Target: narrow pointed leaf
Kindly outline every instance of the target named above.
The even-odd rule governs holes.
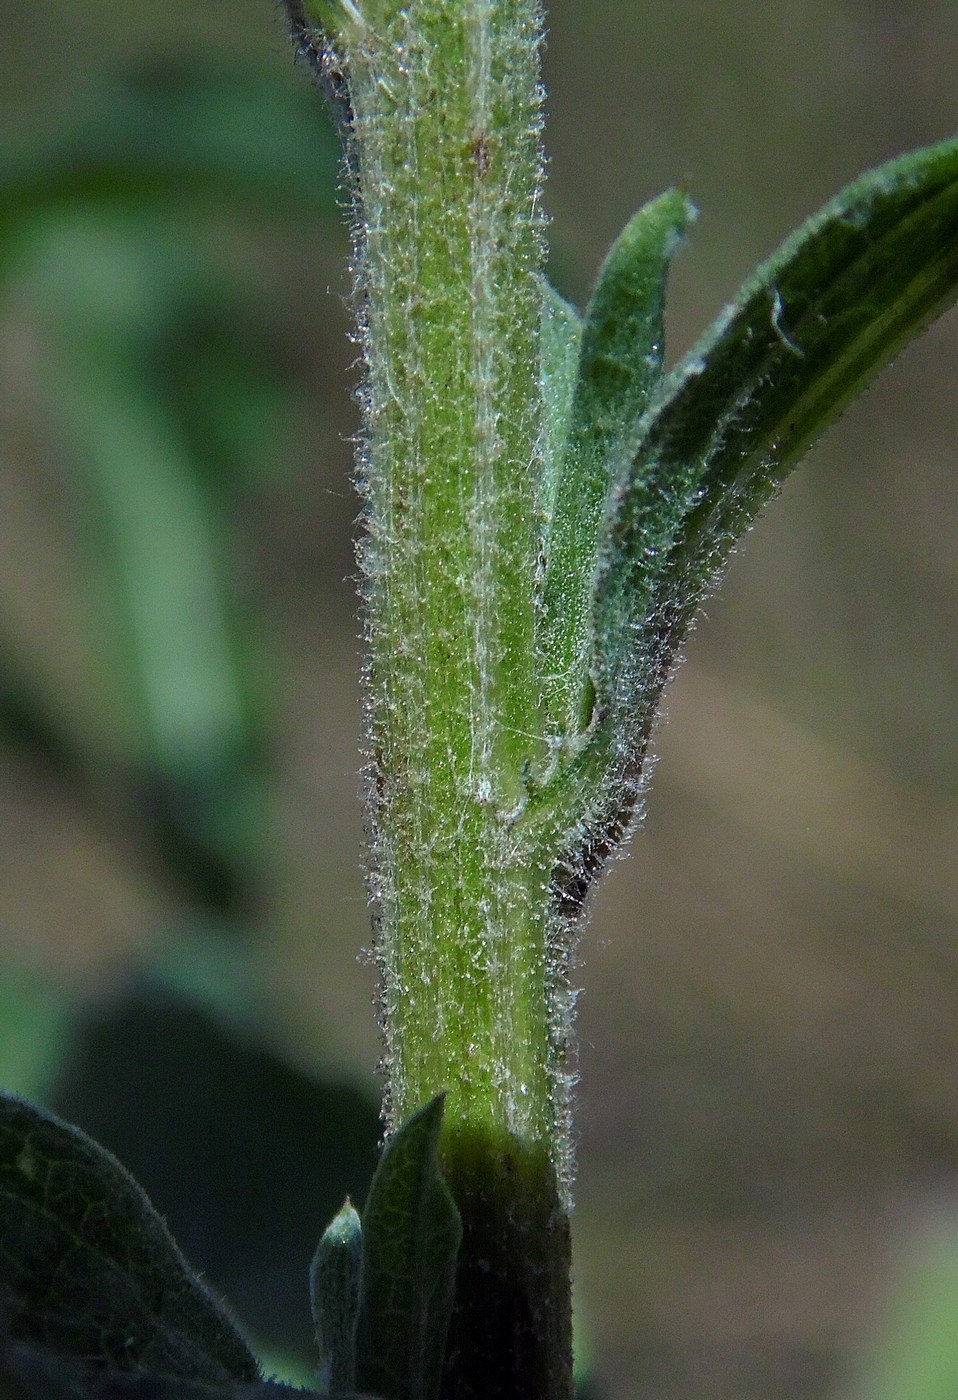
[[[694,207],[684,193],[673,188],[644,206],[627,224],[604,261],[585,318],[571,430],[580,442],[594,445],[597,455],[606,455],[611,444],[621,437],[645,409],[661,378],[664,349],[665,283],[670,263],[696,213]]]
[[[588,665],[591,634],[590,600],[597,563],[602,512],[610,489],[609,467],[615,445],[648,403],[660,380],[664,345],[664,297],[669,263],[695,211],[685,196],[673,189],[646,205],[628,224],[605,260],[584,322],[566,452],[562,456],[549,541],[544,599],[545,649],[559,688],[552,705],[559,722],[576,730],[587,725],[592,704]]]
[[[258,1364],[226,1313],[191,1272],[164,1225],[137,1184],[111,1155],[63,1121],[15,1097],[0,1095],[0,1322],[13,1341],[59,1354],[101,1371],[143,1371],[211,1384],[259,1380]]]
[[[353,1389],[355,1377],[356,1328],[362,1265],[362,1229],[359,1216],[348,1199],[322,1236],[311,1266],[310,1279],[312,1310],[320,1359],[320,1374],[324,1381],[324,1390],[333,1396],[341,1395]]]
[[[695,609],[742,532],[817,435],[900,348],[954,299],[958,290],[958,142],[949,141],[888,163],[858,179],[805,224],[753,275],[703,340],[669,377],[618,459],[619,478],[605,520],[595,614],[596,668],[604,703],[619,709],[632,730],[631,753],[641,757],[658,694]]]
[[[453,1300],[456,1262],[461,1235],[461,1222],[454,1201],[440,1173],[437,1151],[443,1112],[442,1095],[411,1116],[387,1142],[375,1174],[363,1214],[363,1269],[357,1333],[356,1387],[395,1400],[434,1400],[438,1395],[448,1326]]]

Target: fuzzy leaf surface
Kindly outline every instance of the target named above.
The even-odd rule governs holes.
[[[312,1400],[313,1393],[274,1381],[208,1383],[144,1371],[91,1370],[59,1354],[8,1341],[0,1347],[0,1400]]]
[[[611,248],[601,268],[585,317],[570,432],[583,444],[588,443],[600,454],[622,436],[646,407],[661,378],[665,339],[664,322],[666,279],[672,259],[696,213],[694,207],[681,190],[671,189],[647,204],[633,216]]]
[[[6,1340],[0,1343],[0,1400],[313,1400],[317,1393],[272,1380],[212,1383],[186,1379],[144,1371],[98,1371],[83,1367],[67,1357]],[[343,1395],[339,1400],[362,1400],[358,1397]]]
[[[363,1263],[356,1349],[356,1387],[395,1400],[433,1400],[438,1395],[448,1326],[453,1303],[456,1262],[462,1231],[458,1210],[439,1170],[438,1145],[444,1102],[441,1095],[409,1117],[384,1146],[362,1217]]]
[[[0,1321],[13,1342],[68,1357],[88,1368],[110,1372],[143,1371],[212,1385],[259,1381],[259,1366],[229,1317],[191,1272],[167,1230],[136,1182],[111,1155],[75,1128],[21,1100],[4,1094],[0,1103]]]
[[[669,376],[615,464],[618,478],[606,515],[595,607],[595,667],[602,702],[623,715],[633,756],[641,757],[659,692],[697,606],[740,536],[814,439],[905,343],[954,300],[958,291],[958,141],[949,141],[890,162],[855,181],[798,230],[751,278],[701,342]]]
[[[545,646],[551,669],[562,685],[554,703],[559,719],[575,728],[588,724],[591,692],[588,663],[591,634],[590,600],[598,558],[602,513],[610,488],[609,470],[617,443],[647,406],[661,379],[664,344],[664,312],[666,280],[670,262],[695,211],[683,193],[672,189],[643,207],[630,221],[607,255],[585,316],[580,341],[576,380],[569,411],[567,444],[559,462],[548,548],[544,598]]]
[[[355,1375],[356,1328],[362,1270],[362,1229],[359,1216],[348,1199],[322,1236],[311,1266],[310,1275],[311,1304],[320,1359],[320,1373],[325,1381],[324,1389],[336,1397],[352,1389]]]
[[[577,378],[583,323],[577,311],[548,282],[544,280],[542,317],[540,332],[540,367],[546,428],[542,498],[540,507],[547,535],[554,510],[561,463],[568,437]]]

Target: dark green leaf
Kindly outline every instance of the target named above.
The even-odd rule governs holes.
[[[670,261],[695,211],[684,195],[672,189],[636,213],[614,245],[602,267],[582,331],[577,379],[570,412],[568,442],[560,464],[548,541],[544,606],[545,633],[543,644],[558,688],[552,706],[561,725],[575,732],[588,726],[591,710],[591,684],[588,673],[591,632],[590,601],[597,564],[602,513],[610,488],[609,464],[624,433],[645,408],[661,377],[665,285]]]
[[[75,1361],[50,1351],[43,1351],[18,1343],[6,1342],[0,1348],[0,1400],[312,1400],[314,1393],[274,1381],[209,1383],[142,1371],[99,1371],[79,1366]]]
[[[359,1216],[348,1199],[322,1236],[311,1266],[310,1276],[311,1302],[325,1391],[337,1396],[352,1390],[355,1381],[356,1331],[362,1264],[362,1229]]]
[[[68,1356],[88,1367],[111,1371],[148,1370],[157,1374],[210,1383],[259,1380],[258,1364],[226,1313],[192,1273],[141,1189],[113,1157],[77,1130],[23,1100],[4,1095],[0,1099],[0,1299],[3,1324],[13,1340]]]
[[[315,1344],[306,1294],[306,1277],[316,1239],[351,1185],[364,1195],[376,1163],[380,1133],[379,1106],[372,1093],[351,1083],[317,1079],[286,1063],[267,1042],[267,1014],[255,989],[261,966],[254,950],[246,958],[233,942],[214,949],[194,935],[167,945],[163,976],[127,988],[111,1003],[96,1002],[78,1022],[73,1046],[52,1106],[112,1150],[142,1183],[192,1264],[225,1297],[269,1352],[293,1357],[307,1369],[315,1365]]]
[[[704,339],[668,378],[615,463],[619,479],[606,515],[595,609],[596,667],[603,704],[623,715],[633,758],[642,753],[658,694],[695,609],[737,539],[815,437],[901,346],[955,298],[958,287],[958,142],[950,141],[891,162],[857,180],[802,227],[751,278]]]
[[[446,1337],[454,1293],[455,1267],[461,1235],[461,1219],[439,1169],[437,1150],[443,1112],[442,1095],[412,1115],[386,1143],[363,1211],[363,1263],[356,1351],[356,1383],[359,1389],[371,1391],[393,1400],[433,1400],[438,1395]]]

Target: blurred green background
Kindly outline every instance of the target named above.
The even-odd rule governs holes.
[[[274,1354],[302,1358],[308,1342],[305,1267],[317,1233],[346,1190],[362,1195],[375,1153],[378,1049],[361,860],[359,665],[349,438],[357,429],[343,214],[332,133],[270,0],[134,5],[128,0],[5,0],[0,26],[0,1081],[60,1107],[115,1148],[143,1179],[184,1244]],[[577,1280],[593,1390],[613,1400],[793,1400],[850,1393],[918,1238],[923,1269],[958,1236],[958,446],[958,324],[953,315],[929,333],[837,427],[767,514],[700,623],[668,702],[646,825],[598,895],[582,945]],[[765,5],[552,0],[546,63],[554,279],[580,303],[605,247],[642,200],[679,181],[703,212],[675,271],[671,353],[691,343],[758,258],[859,170],[958,126],[958,11],[951,0],[767,0]]]

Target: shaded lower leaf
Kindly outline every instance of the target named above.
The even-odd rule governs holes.
[[[48,1113],[12,1096],[0,1095],[0,1307],[5,1328],[13,1340],[72,1358],[86,1367],[107,1371],[147,1370],[161,1375],[215,1384],[259,1380],[258,1364],[227,1314],[192,1273],[140,1187],[112,1156],[83,1134]]]
[[[362,1269],[362,1229],[359,1216],[348,1199],[322,1236],[311,1266],[310,1275],[311,1302],[320,1359],[320,1376],[325,1382],[323,1389],[336,1397],[353,1389],[356,1357],[356,1329]]]
[[[459,1213],[439,1170],[438,1147],[444,1100],[440,1095],[405,1121],[385,1145],[362,1216],[363,1264],[356,1338],[356,1385],[392,1400],[433,1400],[438,1394],[454,1292],[455,1270],[462,1229]]]
[[[268,1011],[257,1000],[255,950],[245,963],[235,941],[212,946],[196,932],[165,945],[163,974],[134,982],[107,1002],[90,1004],[77,1019],[72,1046],[54,1093],[52,1107],[112,1151],[142,1184],[188,1258],[268,1351],[291,1356],[308,1371],[315,1366],[315,1347],[305,1280],[316,1240],[350,1188],[364,1195],[375,1168],[381,1131],[378,1101],[361,1085],[316,1077],[288,1063],[267,1040]]]
[[[602,700],[623,712],[632,754],[640,758],[659,691],[696,607],[738,538],[816,436],[905,342],[955,299],[958,288],[958,142],[949,141],[891,162],[859,178],[804,225],[750,279],[699,345],[677,367],[637,426],[618,464],[618,482],[607,511],[595,607],[596,666]]]
[[[312,1400],[314,1392],[273,1381],[207,1383],[143,1371],[127,1372],[91,1370],[53,1352],[40,1350],[20,1343],[5,1342],[0,1348],[0,1400],[297,1400]]]

